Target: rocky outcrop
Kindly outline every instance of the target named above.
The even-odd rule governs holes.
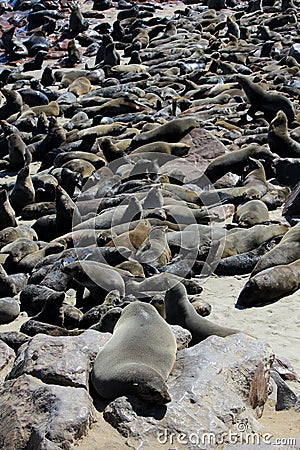
[[[269,370],[273,356],[270,347],[262,342],[247,335],[241,333],[224,338],[213,336],[193,347],[178,352],[176,363],[167,383],[172,400],[168,405],[161,407],[147,405],[132,397],[121,397],[110,403],[104,411],[104,418],[124,436],[127,437],[127,442],[135,448],[151,446],[158,442],[174,445],[182,439],[186,439],[187,448],[197,448],[189,440],[191,436],[204,448],[206,443],[202,436],[207,436],[216,442],[226,442],[226,437],[230,431],[241,432],[259,432],[260,426],[256,419],[257,415],[252,406],[262,408],[265,401],[269,377]],[[241,431],[241,424],[247,424]],[[207,447],[211,449],[211,440]]]
[[[9,373],[13,365],[13,364],[15,357],[15,352],[6,344],[2,341],[0,339],[0,383],[3,383],[7,374]]]
[[[108,333],[100,333],[91,329],[78,336],[55,337],[39,334],[33,337],[28,344],[24,344],[20,349],[9,378],[15,378],[23,374],[29,374],[47,383],[59,384],[64,386],[81,387],[88,389],[88,379],[92,364],[99,350],[107,341],[112,336]]]
[[[45,383],[30,375],[23,375],[15,379],[7,381],[0,387],[0,401],[1,405],[0,418],[1,423],[0,436],[0,447],[7,450],[42,449],[52,450],[61,449],[67,450],[73,448],[73,444],[88,431],[95,419],[95,412],[91,398],[85,389],[81,388],[65,387]]]

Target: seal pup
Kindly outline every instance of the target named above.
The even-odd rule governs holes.
[[[281,110],[279,110],[274,118],[271,122],[269,126],[268,135],[268,143],[271,151],[277,154],[281,157],[286,158],[300,158],[300,144],[291,137],[288,132],[288,122],[286,114]]]
[[[166,321],[172,325],[179,325],[191,332],[192,336],[192,340],[190,341],[189,346],[195,345],[212,335],[216,335],[221,337],[225,337],[234,334],[239,333],[239,330],[222,327],[200,316],[188,299],[186,289],[183,284],[180,282],[166,291],[165,298],[165,305]]]
[[[263,201],[259,200],[251,200],[247,202],[238,206],[235,214],[233,218],[233,221],[238,223],[238,226],[247,228],[257,224],[263,223],[269,220],[269,212],[267,207]]]
[[[33,184],[31,179],[29,166],[27,164],[24,168],[19,171],[16,182],[9,196],[10,201],[12,206],[16,213],[19,213],[23,207],[31,203],[34,203],[35,199],[35,192]]]
[[[265,269],[250,278],[243,288],[239,295],[236,305],[246,307],[261,305],[278,300],[283,297],[291,294],[299,289],[300,285],[300,259],[299,259],[289,264],[283,265],[279,265]]]
[[[98,394],[104,398],[111,399],[126,395],[133,395],[147,402],[162,405],[171,401],[167,388],[166,381],[175,362],[176,352],[177,347],[175,338],[170,328],[152,305],[136,301],[125,307],[115,327],[111,338],[98,353],[91,374],[91,382]]]
[[[266,91],[260,86],[250,80],[247,76],[237,75],[236,80],[243,89],[251,105],[247,113],[252,117],[254,117],[254,114],[258,111],[262,111],[267,121],[270,122],[276,115],[279,110],[284,111],[290,123],[295,119],[295,113],[294,108],[291,102],[288,98],[281,94],[277,93],[270,93]]]
[[[4,189],[0,191],[0,230],[4,229],[8,227],[15,227],[17,224],[16,220],[15,213],[9,201],[8,195],[6,190]]]

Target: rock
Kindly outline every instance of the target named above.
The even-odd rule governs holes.
[[[157,442],[171,443],[168,439],[173,434],[173,444],[177,443],[181,436],[193,436],[200,437],[205,433],[212,433],[217,440],[230,431],[240,432],[239,423],[247,423],[247,432],[260,432],[260,427],[250,403],[250,393],[256,392],[261,404],[265,398],[258,393],[264,393],[263,380],[268,384],[268,373],[273,355],[269,345],[242,333],[223,338],[212,336],[193,347],[182,350],[177,354],[177,361],[167,382],[172,401],[168,405],[163,407],[144,403],[133,397],[121,397],[110,403],[104,410],[104,418],[124,436],[127,437],[127,444],[135,448],[153,447]],[[258,389],[252,384],[258,385],[258,380],[262,388]]]
[[[6,450],[45,449],[49,450],[60,449],[68,450],[72,448],[74,443],[87,433],[95,420],[95,411],[91,398],[85,389],[45,384],[31,375],[23,375],[16,379],[7,381],[0,387],[0,400],[1,404],[0,419],[1,423],[0,436],[0,446]]]
[[[0,383],[3,383],[7,375],[10,371],[13,365],[15,358],[15,352],[6,344],[1,340],[0,341]],[[0,449],[1,447],[1,440],[0,442]]]
[[[185,183],[195,179],[196,179],[202,175],[212,159],[225,153],[226,147],[208,131],[202,128],[196,128],[179,141],[190,146],[190,149],[187,156],[181,157],[182,158],[171,157],[163,166],[164,171],[179,170],[185,175]]]
[[[55,337],[39,334],[33,337],[28,344],[24,344],[19,351],[15,363],[11,372],[9,378],[15,378],[23,374],[33,375],[46,383],[53,383],[65,386],[81,387],[88,388],[88,379],[92,364],[99,350],[110,338],[112,334],[89,330],[78,336]]]
[[[172,331],[175,336],[177,344],[177,351],[181,350],[188,347],[189,342],[191,341],[192,337],[191,333],[187,330],[178,325],[169,325],[172,330]]]
[[[4,298],[0,298],[0,323],[9,323],[16,319],[19,315],[20,313],[20,307],[19,302],[15,299],[10,297],[6,297]]]
[[[15,351],[19,349],[21,345],[29,341],[30,338],[26,335],[20,332],[16,331],[7,332],[3,331],[4,332],[0,332],[0,339],[4,342]]]
[[[280,411],[289,409],[294,408],[297,402],[297,397],[296,395],[283,380],[278,373],[272,370],[270,373],[272,378],[275,382],[277,386],[277,396],[276,403],[275,407],[276,411]]]

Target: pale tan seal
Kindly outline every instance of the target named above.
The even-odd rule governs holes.
[[[111,399],[126,395],[134,395],[148,402],[159,404],[164,404],[170,401],[166,381],[175,361],[176,353],[176,340],[170,328],[152,305],[140,302],[134,302],[125,307],[114,329],[113,336],[98,353],[91,374],[91,381],[98,394],[107,399]]]

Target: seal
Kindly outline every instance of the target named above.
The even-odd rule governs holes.
[[[26,165],[30,164],[32,160],[32,155],[24,142],[21,137],[19,133],[11,133],[7,138],[8,145],[9,161],[11,168],[15,170],[20,170]]]
[[[265,254],[271,250],[277,245],[280,238],[276,237],[276,238],[270,240],[262,243],[260,246],[250,251],[221,259],[218,264],[214,271],[215,275],[230,275],[228,276],[237,275],[251,273],[255,266]]]
[[[271,122],[269,126],[268,137],[268,143],[271,151],[277,154],[283,158],[300,158],[300,144],[291,137],[288,132],[288,122],[286,114],[281,110],[279,110],[274,118]]]
[[[63,272],[71,276],[82,286],[86,287],[91,292],[92,296],[97,298],[99,304],[104,301],[104,295],[113,290],[118,290],[122,298],[125,294],[125,285],[122,276],[114,269],[106,264],[93,261],[80,261],[78,262],[74,262],[67,265],[62,268]]]
[[[143,145],[134,150],[129,153],[132,154],[139,154],[143,153],[146,158],[148,153],[160,153],[177,156],[183,156],[187,155],[190,148],[190,146],[184,143],[177,142],[171,143],[160,141],[152,142],[148,144]]]
[[[13,227],[8,227],[0,231],[0,249],[1,249],[7,244],[14,241],[19,238],[27,238],[35,240],[37,240],[37,235],[36,233],[31,227],[23,225],[19,225],[21,226]]]
[[[300,222],[297,225],[289,229],[284,235],[278,244],[272,249],[268,252],[262,257],[260,259],[255,266],[251,274],[253,276],[262,271],[268,268],[279,265],[292,263],[293,262],[300,258]]]
[[[59,295],[51,297],[48,297],[42,309],[36,316],[32,317],[33,320],[49,324],[56,325],[62,327],[64,323],[64,315],[63,302],[65,298],[65,293],[59,293]]]
[[[167,238],[166,233],[167,227],[155,226],[157,227],[153,227],[147,237],[138,249],[135,255],[135,257],[141,264],[145,263],[157,268],[162,267],[166,265],[170,262],[171,256],[171,252],[169,247]]]
[[[113,247],[124,246],[131,249],[138,249],[145,240],[151,230],[151,225],[148,219],[144,219],[139,221],[135,228],[119,235],[115,237],[104,246]]]
[[[22,97],[17,91],[13,90],[6,89],[2,88],[1,92],[4,96],[6,100],[5,104],[0,108],[0,120],[5,120],[7,119],[14,114],[20,112],[23,105],[23,101]]]
[[[93,325],[89,328],[104,333],[106,332],[113,333],[115,326],[119,319],[122,313],[123,309],[119,307],[113,307],[102,316],[99,322],[94,325]]]
[[[176,352],[177,347],[175,338],[170,328],[152,305],[140,302],[134,302],[125,307],[115,327],[112,337],[104,346],[97,355],[91,374],[91,382],[98,394],[104,398],[111,399],[130,394],[136,396],[144,401],[161,405],[168,403],[171,399],[167,389],[166,381],[175,362]]]
[[[24,207],[29,204],[34,203],[35,199],[35,192],[32,181],[30,175],[30,169],[28,165],[20,170],[17,176],[16,182],[9,196],[10,202],[12,206],[16,213],[19,213],[22,209]]]
[[[3,266],[10,273],[14,272],[18,272],[18,263],[22,258],[39,250],[39,247],[36,242],[30,239],[26,238],[20,238],[8,244],[2,248],[1,253],[7,253],[8,255]]]
[[[238,226],[247,228],[252,226],[256,224],[260,224],[269,220],[269,212],[267,207],[263,201],[259,200],[251,200],[238,206],[235,214],[233,220],[238,223]]]
[[[300,261],[299,259],[289,264],[279,265],[263,270],[250,278],[243,288],[239,295],[236,305],[238,306],[249,307],[261,305],[269,303],[291,294],[299,289],[300,285]]]
[[[259,85],[251,81],[251,79],[246,76],[240,75],[236,75],[236,80],[243,89],[251,105],[247,113],[252,117],[254,117],[255,113],[259,111],[263,112],[266,119],[269,122],[273,120],[279,110],[282,110],[286,115],[289,122],[292,122],[295,118],[295,113],[294,108],[291,102],[288,98],[281,94],[275,93],[270,93],[266,91]]]
[[[16,295],[26,286],[28,279],[28,275],[26,274],[20,273],[9,275],[6,272],[2,266],[1,264],[0,266],[0,296],[3,297],[8,297],[6,296],[12,297]]]
[[[248,229],[239,231],[237,230],[233,233],[228,234],[228,235],[220,240],[220,248],[223,248],[222,258],[224,258],[242,253],[245,253],[257,247],[264,242],[277,236],[284,235],[288,230],[290,226],[283,224],[263,225],[259,224]]]
[[[3,230],[4,228],[11,227],[15,227],[17,224],[16,220],[15,213],[9,201],[8,195],[6,190],[4,190],[6,189],[0,190],[0,230]]]
[[[179,283],[167,290],[165,297],[165,303],[166,321],[172,325],[179,325],[190,331],[192,335],[192,339],[189,344],[189,346],[195,345],[213,334],[221,337],[225,337],[239,332],[239,330],[222,327],[200,316],[188,299],[186,290],[183,284],[179,282]]]
[[[68,89],[68,91],[72,92],[76,97],[81,96],[90,92],[91,88],[91,84],[88,78],[84,77],[79,77],[71,83]]]
[[[204,173],[211,183],[215,183],[216,181],[227,173],[230,172],[234,173],[238,175],[243,175],[243,173],[249,157],[257,159],[261,159],[265,160],[269,162],[275,158],[275,157],[267,146],[260,146],[254,143],[249,145],[244,148],[228,153],[226,153],[215,158],[210,162]],[[195,181],[191,182],[195,184]]]
[[[147,144],[159,141],[163,141],[171,143],[177,142],[185,136],[192,130],[198,126],[197,120],[189,118],[179,119],[175,119],[168,122],[149,131],[142,132],[134,137],[130,145],[130,150],[134,150],[137,148]]]

